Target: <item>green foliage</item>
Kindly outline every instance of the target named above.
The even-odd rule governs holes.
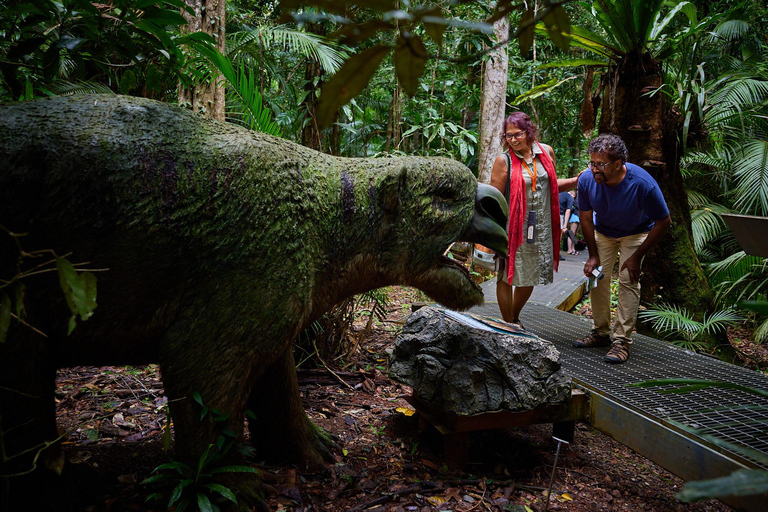
[[[59,82],[82,83],[102,83],[115,92],[129,93],[141,91],[163,97],[169,81],[175,82],[174,72],[183,64],[184,59],[179,46],[185,38],[170,30],[186,24],[179,10],[187,7],[182,0],[117,0],[107,3],[93,3],[88,0],[30,0],[26,2],[17,2],[0,10],[0,60],[4,61],[0,69],[0,96],[6,100],[25,100],[37,96],[51,94]]]
[[[203,73],[197,80],[204,82],[215,80],[218,73],[226,80],[226,103],[227,119],[252,130],[266,133],[277,136],[281,135],[280,127],[272,120],[271,112],[262,104],[262,96],[258,90],[258,83],[253,69],[246,67],[242,62],[236,70],[230,59],[217,50],[210,41],[199,41],[191,44],[191,48],[206,60],[209,66],[202,66]]]
[[[714,334],[722,331],[728,326],[742,322],[745,319],[734,310],[724,310],[705,315],[702,321],[694,320],[686,309],[672,304],[663,303],[656,307],[639,311],[638,316],[641,320],[651,323],[653,329],[665,338],[677,345],[690,350],[700,350],[705,348],[704,342],[699,339],[705,334]]]
[[[768,471],[760,470],[742,469],[734,472],[727,476],[713,479],[687,482],[681,492],[676,495],[679,500],[687,502],[730,496],[746,496],[759,495],[768,492]],[[760,389],[727,382],[710,381],[699,379],[655,379],[628,385],[636,387],[648,387],[672,385],[682,387],[662,390],[658,393],[686,393],[712,387],[732,389],[759,396],[768,399],[768,392]],[[751,457],[763,464],[768,464],[768,456],[757,450],[733,443],[707,433],[708,429],[695,429],[675,421],[678,426],[692,432],[722,448]],[[716,424],[708,428],[714,429],[720,426]],[[754,415],[753,411],[750,416]]]
[[[57,272],[59,284],[67,305],[72,314],[67,329],[67,335],[71,334],[76,326],[77,316],[82,321],[88,320],[92,315],[97,305],[97,278],[90,272],[78,271],[70,261],[51,250],[27,251],[22,248],[20,240],[23,236],[9,231],[0,224],[0,235],[7,235],[18,250],[17,265],[17,273],[12,276],[0,276],[0,343],[5,342],[13,319],[31,328],[25,321],[25,299],[27,292],[24,280],[42,273]],[[41,262],[38,258],[51,258]]]
[[[361,339],[369,335],[376,320],[384,321],[388,313],[390,301],[387,288],[373,290],[347,299],[337,304],[319,320],[315,322],[300,335],[295,344],[295,349],[308,354],[299,365],[316,355],[321,361],[340,358],[349,359],[358,350]],[[363,328],[355,334],[352,328],[356,320],[367,315],[367,320]]]
[[[154,475],[149,477],[142,482],[143,485],[159,483],[168,488],[170,492],[167,507],[178,511],[187,510],[198,510],[202,512],[219,511],[219,503],[225,500],[237,504],[235,493],[229,488],[217,482],[217,478],[224,474],[239,473],[262,474],[258,469],[242,465],[222,465],[222,459],[236,447],[237,435],[225,427],[230,416],[216,409],[205,406],[199,394],[195,392],[192,397],[201,407],[201,422],[207,417],[216,425],[219,432],[216,443],[209,445],[196,464],[192,465],[177,461],[163,464],[153,470]],[[151,493],[146,501],[163,499],[163,493]]]
[[[487,17],[482,21],[452,18],[446,14],[443,8],[433,5],[416,5],[409,2],[401,2],[397,5],[391,0],[362,0],[336,3],[325,0],[302,2],[295,0],[281,0],[281,7],[286,10],[295,9],[300,11],[292,13],[292,20],[300,22],[332,21],[343,26],[333,34],[341,44],[364,48],[347,60],[339,71],[322,88],[318,118],[319,126],[329,126],[334,120],[339,109],[361,93],[368,85],[386,58],[394,51],[394,67],[400,84],[411,97],[419,92],[420,80],[426,69],[430,57],[425,36],[442,49],[445,33],[448,28],[458,28],[492,35],[494,21],[518,9],[520,5],[514,0],[501,0],[496,3]],[[560,34],[568,30],[570,26],[569,19],[562,5],[545,1],[542,9],[535,13],[529,9],[515,35],[519,39],[522,47],[530,46],[534,25],[541,19],[556,43],[567,50],[568,40]],[[318,8],[319,12],[308,7]]]

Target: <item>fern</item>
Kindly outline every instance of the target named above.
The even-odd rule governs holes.
[[[203,64],[195,69],[202,70],[197,80],[213,80],[219,72],[228,85],[226,89],[227,101],[227,116],[229,120],[253,130],[262,132],[277,136],[282,136],[279,127],[272,119],[271,112],[263,106],[262,97],[258,90],[256,77],[254,71],[241,64],[235,69],[230,59],[208,43],[199,42],[191,46],[206,62],[197,61],[197,65]]]

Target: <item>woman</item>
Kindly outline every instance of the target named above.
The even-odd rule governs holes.
[[[558,193],[577,186],[578,177],[566,179],[557,179],[555,168],[555,155],[551,147],[537,141],[538,131],[527,114],[516,112],[505,118],[501,135],[501,144],[505,151],[494,161],[490,183],[504,194],[510,206],[510,214],[507,227],[509,239],[509,258],[499,260],[497,295],[502,316],[505,321],[523,327],[519,319],[520,312],[529,298],[535,285],[543,285],[553,282],[553,270],[557,270],[559,258],[560,222]]]

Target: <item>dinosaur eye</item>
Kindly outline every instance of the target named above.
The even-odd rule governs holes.
[[[452,184],[447,183],[443,183],[438,185],[433,192],[434,196],[439,199],[446,202],[450,202],[455,201],[458,197],[459,192],[456,186]]]

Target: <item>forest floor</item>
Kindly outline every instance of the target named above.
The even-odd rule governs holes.
[[[274,511],[540,511],[545,510],[545,490],[550,480],[557,446],[551,435],[551,424],[472,433],[470,440],[470,463],[467,471],[449,470],[443,462],[442,436],[433,430],[422,430],[408,403],[403,399],[411,390],[386,378],[387,349],[391,347],[418,292],[404,288],[391,289],[389,315],[359,342],[358,350],[343,364],[331,364],[331,368],[299,369],[302,400],[310,419],[337,437],[336,464],[329,464],[323,472],[310,474],[297,467],[274,467],[255,465],[266,473],[267,505]],[[164,510],[166,502],[144,502],[151,491],[142,483],[158,465],[169,461],[163,449],[166,402],[158,369],[153,365],[146,367],[76,367],[58,372],[57,407],[59,426],[65,434],[64,450],[68,460],[63,473],[70,483],[59,494],[57,510],[99,512]],[[573,444],[563,447],[557,462],[549,510],[590,511],[724,511],[732,509],[715,500],[684,505],[674,498],[684,484],[680,479],[587,425],[578,423]],[[737,330],[730,335],[749,363],[767,367],[768,348],[752,344]]]

